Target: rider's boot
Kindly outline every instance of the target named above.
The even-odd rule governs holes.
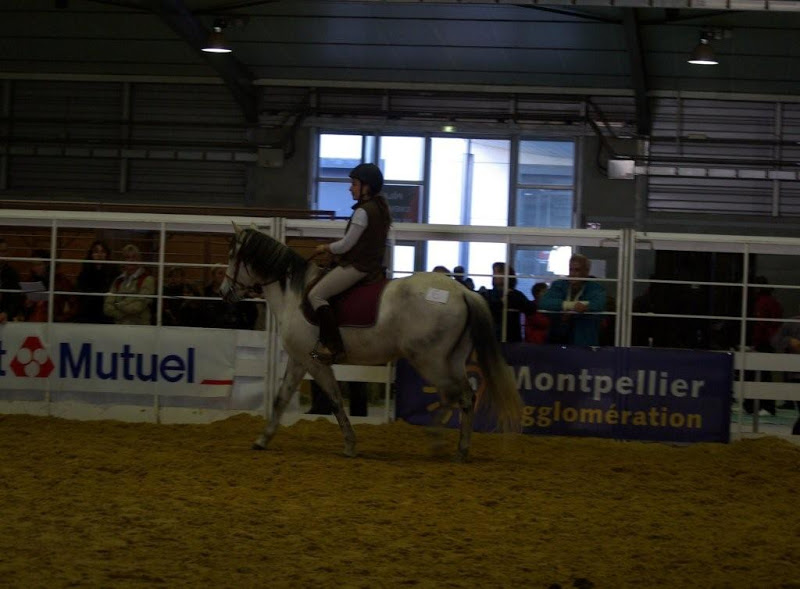
[[[315,315],[320,328],[319,342],[311,353],[313,358],[325,364],[343,363],[346,357],[344,347],[336,320],[332,308],[328,305],[323,305],[317,309]]]

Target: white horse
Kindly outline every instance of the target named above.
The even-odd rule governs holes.
[[[463,461],[468,458],[475,406],[475,395],[466,376],[466,362],[473,348],[487,384],[487,391],[482,397],[502,431],[519,431],[522,405],[512,372],[505,363],[495,338],[490,311],[484,299],[447,276],[437,273],[421,273],[389,282],[382,292],[376,324],[369,327],[344,327],[341,331],[349,364],[380,365],[401,357],[406,358],[419,374],[438,389],[444,409],[461,408],[460,434],[456,459]],[[270,310],[277,317],[280,336],[289,359],[279,393],[274,402],[272,416],[253,448],[264,449],[276,433],[283,413],[305,373],[309,373],[332,400],[335,415],[343,434],[345,456],[355,456],[355,434],[343,407],[342,396],[331,367],[312,358],[311,353],[318,338],[318,327],[307,320],[301,308],[307,284],[323,271],[285,245],[254,228],[242,229],[234,224],[235,233],[230,246],[228,270],[219,292],[227,302],[238,302],[250,291],[262,291]],[[448,412],[441,410],[437,420],[441,426]]]

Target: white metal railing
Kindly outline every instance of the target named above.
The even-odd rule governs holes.
[[[752,285],[747,279],[753,269],[753,256],[758,257],[757,272],[770,274],[770,286],[779,291],[786,311],[800,308],[800,239],[697,234],[639,233],[627,230],[543,229],[516,227],[462,226],[397,223],[390,232],[391,243],[412,243],[422,247],[428,240],[504,244],[507,261],[513,261],[515,252],[521,249],[573,246],[592,259],[603,259],[607,272],[600,279],[616,299],[616,309],[605,313],[616,320],[614,343],[619,346],[631,346],[640,318],[668,320],[665,330],[687,321],[722,322],[730,325],[729,331],[737,333],[735,340],[720,350],[736,349],[737,377],[734,390],[737,400],[770,398],[800,401],[800,384],[746,382],[746,371],[800,372],[797,357],[781,354],[762,354],[748,351],[747,331],[754,318],[748,317],[747,298]],[[270,218],[222,217],[118,213],[3,210],[0,234],[8,236],[36,227],[50,229],[51,269],[58,263],[79,262],[83,259],[56,255],[61,233],[75,230],[148,231],[156,235],[157,249],[149,266],[156,269],[159,286],[164,284],[165,266],[208,267],[225,260],[215,260],[211,263],[169,261],[166,250],[168,235],[175,233],[218,236],[231,234],[231,220],[243,225],[254,223],[280,240],[299,238],[335,239],[343,234],[345,221]],[[708,305],[701,311],[674,306],[655,313],[634,312],[633,302],[645,284],[692,289],[727,289],[739,301],[738,312],[719,312]],[[737,272],[723,278],[693,274],[693,280],[679,276],[658,277],[657,267],[664,254],[677,252],[707,254],[712,257],[724,254],[731,257]],[[264,408],[268,411],[280,377],[280,347],[274,318],[268,313],[263,338],[263,361],[251,358],[243,364],[248,366],[246,373],[250,375],[264,369]],[[377,370],[348,367],[344,379],[382,382],[386,388],[385,419],[389,414],[389,387],[392,377],[391,367]],[[155,295],[159,319],[163,308],[162,288]],[[541,278],[536,274],[517,272],[518,278]],[[16,261],[32,260],[29,256],[16,255]],[[740,417],[738,434],[744,434],[744,428]],[[693,342],[683,342],[682,347],[692,347]]]

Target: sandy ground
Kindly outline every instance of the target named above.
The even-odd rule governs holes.
[[[345,459],[338,427],[321,419],[282,429],[267,452],[249,450],[263,422],[243,415],[213,424],[171,426],[109,422],[80,422],[25,416],[0,416],[0,586],[17,588],[58,587],[316,587],[495,587],[590,588],[713,587],[800,588],[800,448],[776,439],[684,447],[604,440],[475,434],[472,463],[462,465],[432,454],[426,432],[408,425],[356,426],[360,457]]]

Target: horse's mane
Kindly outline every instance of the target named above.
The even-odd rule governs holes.
[[[289,247],[256,229],[244,229],[244,236],[238,252],[239,259],[250,267],[252,271],[268,281],[279,281],[282,289],[286,287],[287,274],[290,277],[290,287],[297,292],[302,292],[305,284],[305,276],[309,263],[301,256]]]

